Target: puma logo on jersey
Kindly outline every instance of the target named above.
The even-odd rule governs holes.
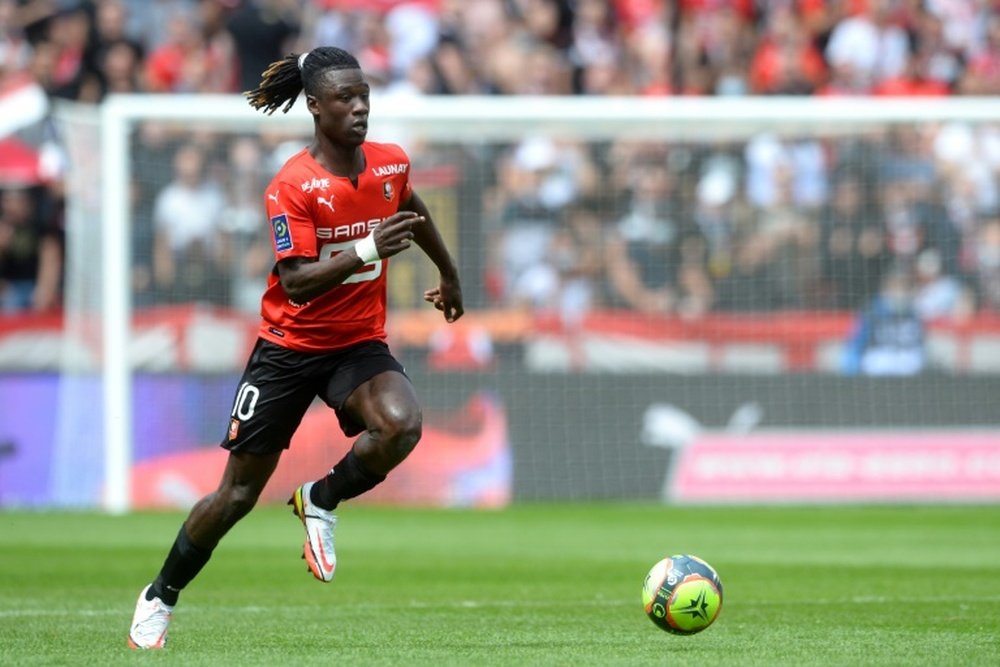
[[[279,192],[275,192],[275,193],[266,195],[268,199],[274,201],[275,205],[279,203],[278,198],[279,200]]]
[[[372,167],[372,173],[377,177],[383,177],[406,173],[409,165],[405,163],[394,164]]]
[[[317,204],[320,204],[328,207],[331,212],[335,210],[333,205],[332,198],[328,199],[325,197],[321,196],[316,199]]]

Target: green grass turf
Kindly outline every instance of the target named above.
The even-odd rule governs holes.
[[[156,572],[182,518],[179,514],[136,514],[125,517],[64,513],[0,512],[0,665],[565,665],[1000,665],[1000,507],[690,508],[611,504],[540,505],[487,512],[344,508],[338,530],[339,575],[329,586],[311,579],[300,556],[301,530],[286,508],[259,508],[233,530],[178,605],[165,652],[131,652],[124,642],[136,595]],[[639,591],[647,569],[662,556],[682,552],[698,554],[717,567],[726,589],[723,610],[716,624],[697,636],[679,637],[660,632],[642,613]]]

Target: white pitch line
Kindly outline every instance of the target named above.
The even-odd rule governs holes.
[[[468,600],[434,603],[413,600],[403,605],[415,609],[427,609],[442,608],[446,609],[509,608],[581,607],[630,606],[640,603],[621,600],[597,600],[562,602],[547,602],[531,600],[522,601],[510,600],[488,600],[484,601]],[[125,609],[0,609],[0,618],[11,617],[65,617],[121,615]],[[281,612],[298,613],[314,607],[308,605],[300,606],[211,606],[200,604],[184,607],[184,613],[192,614],[225,611],[240,614],[271,613]],[[357,603],[346,606],[351,609],[399,609],[400,604]]]
[[[442,609],[596,607],[642,607],[637,596],[637,600],[593,600],[547,602],[535,600],[463,600],[452,602],[426,602],[414,600],[404,604],[411,609]],[[853,598],[800,600],[795,603],[799,606],[823,606],[861,604],[914,604],[955,602],[952,597],[930,597],[857,596]],[[115,609],[0,609],[0,618],[55,617],[93,617],[126,615],[132,607]],[[213,606],[198,604],[184,607],[184,614],[215,613],[225,611],[240,614],[288,613],[297,614],[315,607],[309,605],[297,606]],[[357,603],[348,605],[344,608],[359,610],[399,609],[400,604]],[[965,599],[964,605],[1000,602],[1000,596],[981,596]],[[758,600],[753,603],[755,608],[771,605],[788,606],[786,601],[767,602]]]

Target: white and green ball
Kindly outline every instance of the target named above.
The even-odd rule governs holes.
[[[675,634],[688,635],[702,631],[715,621],[721,609],[723,597],[723,586],[717,573],[708,563],[692,555],[674,555],[658,561],[650,570],[643,585],[643,603],[646,614],[661,629]]]

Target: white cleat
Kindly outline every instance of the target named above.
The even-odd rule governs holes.
[[[316,579],[327,583],[333,579],[336,566],[336,559],[333,534],[337,519],[332,512],[318,507],[313,504],[310,497],[310,490],[315,482],[309,482],[297,488],[288,504],[292,505],[294,514],[301,520],[305,528],[306,534],[303,551],[303,557],[307,561],[310,571]]]
[[[137,602],[128,637],[128,646],[133,649],[160,649],[165,646],[168,628],[172,615],[173,607],[165,604],[158,598],[147,600],[146,595],[151,584],[145,587],[140,594]]]

